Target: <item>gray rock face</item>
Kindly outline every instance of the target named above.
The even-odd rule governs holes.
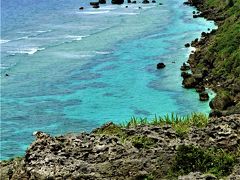
[[[160,126],[148,125],[140,125],[134,128],[126,128],[112,129],[113,132],[108,134],[100,133],[109,128],[115,127],[113,123],[107,124],[95,130],[91,134],[83,133],[76,135],[69,135],[52,137],[42,132],[35,132],[36,139],[29,147],[24,158],[20,161],[13,161],[6,164],[1,163],[1,178],[4,179],[93,179],[143,179],[153,173],[157,179],[162,179],[167,173],[175,155],[178,145],[188,145],[192,144],[201,147],[212,147],[221,148],[227,151],[236,151],[239,146],[240,140],[240,115],[230,115],[232,116],[211,119],[207,126],[203,128],[191,127],[189,132],[185,136],[181,136],[169,125]],[[179,177],[179,179],[214,179],[215,177],[211,175],[204,175],[194,172],[188,175]],[[240,177],[239,164],[230,176],[232,179]],[[147,143],[143,144],[135,137],[141,137],[147,139]],[[122,136],[131,137],[137,141],[124,140]],[[119,135],[118,131],[122,133]]]
[[[178,177],[178,180],[217,180],[217,177],[213,176],[215,175],[209,174],[204,174],[204,175],[199,172],[192,172],[187,175]]]

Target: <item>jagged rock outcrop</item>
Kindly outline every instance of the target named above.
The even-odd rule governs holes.
[[[27,150],[25,156],[20,160],[15,160],[8,162],[1,162],[2,179],[72,179],[143,179],[153,173],[156,179],[165,177],[173,161],[178,146],[183,145],[193,145],[206,148],[214,147],[221,148],[226,151],[234,152],[238,150],[240,142],[240,115],[233,115],[231,116],[211,119],[207,126],[202,128],[198,128],[194,126],[190,128],[189,132],[184,135],[179,134],[169,125],[158,126],[150,125],[140,125],[133,128],[121,128],[111,123],[107,124],[102,127],[95,130],[91,133],[83,133],[76,135],[69,135],[52,137],[42,132],[35,132],[36,139]],[[240,172],[237,165],[230,177],[239,177]],[[197,176],[206,177],[199,174],[193,173],[188,176]],[[187,179],[183,176],[178,179]]]

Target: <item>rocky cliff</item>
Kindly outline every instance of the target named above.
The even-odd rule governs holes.
[[[193,13],[193,18],[204,17],[210,20],[214,20],[218,26],[218,29],[210,32],[203,32],[201,39],[197,39],[192,41],[191,45],[196,48],[195,52],[189,56],[189,61],[193,75],[185,78],[183,82],[189,86],[197,89],[202,86],[209,87],[217,93],[216,97],[211,101],[210,106],[213,110],[210,115],[217,116],[240,113],[240,0],[234,0],[224,1],[220,0],[190,0],[184,4],[195,6],[199,11]]]
[[[123,127],[110,123],[94,130],[91,134],[83,133],[75,135],[68,135],[52,137],[42,132],[35,132],[36,139],[29,147],[24,157],[1,162],[1,179],[71,179],[174,179],[216,179],[224,176],[228,179],[240,179],[240,115],[232,115],[227,117],[215,118],[210,119],[205,125],[199,127],[196,123],[191,125],[187,132],[179,133],[175,127],[177,123],[151,123],[147,124],[141,123],[137,123]]]

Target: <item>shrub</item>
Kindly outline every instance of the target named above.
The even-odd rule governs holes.
[[[173,166],[172,166],[170,174],[174,172],[177,175],[183,175],[192,172],[211,173],[219,177],[225,176],[231,173],[233,167],[236,163],[236,155],[232,154],[233,153],[228,153],[220,149],[205,149],[196,147],[192,145],[182,145],[178,147],[177,152]]]

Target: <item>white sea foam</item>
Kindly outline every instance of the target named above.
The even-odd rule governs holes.
[[[6,64],[1,63],[0,65],[0,69],[3,70],[8,69],[16,65],[16,63],[11,63],[6,65]]]
[[[88,36],[81,36],[71,35],[67,35],[66,38],[69,38],[73,40],[78,40],[76,41],[83,40],[81,39]]]
[[[111,54],[111,52],[103,51],[96,51],[96,54],[107,55],[107,54]]]
[[[50,30],[43,30],[29,31],[20,31],[16,33],[21,34],[28,34],[31,33],[29,34],[34,33],[43,33],[52,32],[51,28]]]
[[[79,12],[77,13],[86,14],[93,14],[91,15],[98,14],[103,14],[111,12],[109,11],[87,11],[83,12]]]
[[[155,8],[157,6],[143,6],[143,9],[148,9]]]
[[[137,15],[141,13],[128,12],[116,12],[113,14],[120,15]]]
[[[52,30],[39,30],[35,32],[39,33],[43,33],[52,32]]]
[[[9,42],[11,40],[7,40],[1,39],[0,42],[0,44],[3,44]]]
[[[16,39],[17,40],[21,40],[28,39],[30,37],[28,36],[24,36]]]
[[[76,59],[85,58],[89,58],[94,57],[94,54],[90,54],[83,52],[79,53],[69,52],[65,52],[63,53],[54,53],[55,56],[60,56],[58,57],[69,59]]]
[[[16,33],[19,34],[25,34],[30,33],[25,31],[20,31]]]
[[[4,64],[0,64],[0,69],[4,70],[2,69],[9,69],[7,68],[9,67]]]
[[[101,7],[101,10],[113,10],[118,9],[112,6],[107,6],[105,7]]]
[[[27,54],[31,55],[37,52],[46,49],[44,48],[36,48],[35,47],[31,48],[20,49],[8,51],[6,52],[12,55],[19,54]]]
[[[24,40],[34,37],[36,37],[42,34],[47,33],[53,31],[51,30],[39,30],[35,31],[29,32],[21,31],[16,33],[20,34],[24,34],[25,36],[20,37],[14,40],[18,40],[16,41],[20,40]]]

